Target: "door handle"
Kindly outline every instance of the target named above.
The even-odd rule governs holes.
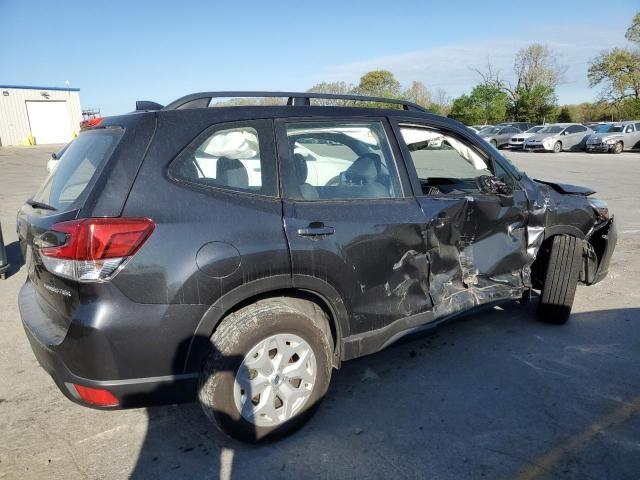
[[[326,226],[321,222],[311,222],[307,227],[298,229],[297,232],[299,236],[308,237],[324,236],[329,235],[333,235],[335,231],[334,227]]]

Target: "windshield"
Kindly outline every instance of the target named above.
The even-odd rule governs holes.
[[[553,133],[551,134],[559,133],[563,131],[565,127],[559,126],[549,126],[541,129],[538,133]]]
[[[483,129],[480,133],[487,135],[489,135],[496,134],[500,132],[501,128],[497,127],[490,127]]]
[[[526,133],[536,133],[543,129],[545,127],[539,126],[534,126],[527,130]]]
[[[596,133],[601,133],[605,132],[609,129],[610,125],[604,124],[602,125],[595,125],[591,127]]]
[[[122,129],[116,128],[88,130],[81,133],[68,147],[60,159],[58,166],[54,169],[33,198],[35,201],[47,204],[59,210],[70,209],[74,208],[74,204],[84,192],[89,183],[98,169],[111,154],[122,135]]]
[[[623,132],[624,126],[622,125],[609,125],[607,129],[599,130],[599,133],[610,133]]]

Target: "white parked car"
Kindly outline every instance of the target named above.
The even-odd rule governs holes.
[[[73,142],[70,142],[56,152],[52,153],[46,167],[48,173],[51,173],[57,166],[61,158],[71,144]]]
[[[594,132],[592,130],[580,124],[572,123],[558,123],[548,125],[524,141],[524,150],[539,151],[550,151],[554,152],[584,150],[586,146],[586,138]]]
[[[525,140],[530,137],[544,128],[545,127],[540,125],[538,126],[534,126],[523,132],[515,135],[510,139],[508,144],[509,148],[514,149],[522,149],[524,144]]]

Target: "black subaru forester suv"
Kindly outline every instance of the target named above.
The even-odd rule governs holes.
[[[462,124],[427,112],[416,105],[398,100],[302,93],[212,92],[186,96],[165,107],[142,101],[134,113],[108,118],[80,133],[40,189],[18,212],[18,232],[28,268],[28,278],[20,293],[20,313],[35,355],[68,399],[84,405],[108,409],[198,400],[207,416],[227,434],[249,441],[284,434],[301,425],[328,389],[332,370],[342,362],[381,350],[408,333],[427,328],[470,309],[528,297],[537,288],[540,319],[559,324],[568,320],[577,283],[591,285],[605,277],[617,235],[606,203],[590,197],[592,189],[532,179]],[[223,106],[218,97],[287,97],[286,106]]]

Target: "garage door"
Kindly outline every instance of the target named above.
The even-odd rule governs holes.
[[[67,143],[72,139],[67,104],[65,101],[27,101],[26,105],[32,134],[37,144]]]

